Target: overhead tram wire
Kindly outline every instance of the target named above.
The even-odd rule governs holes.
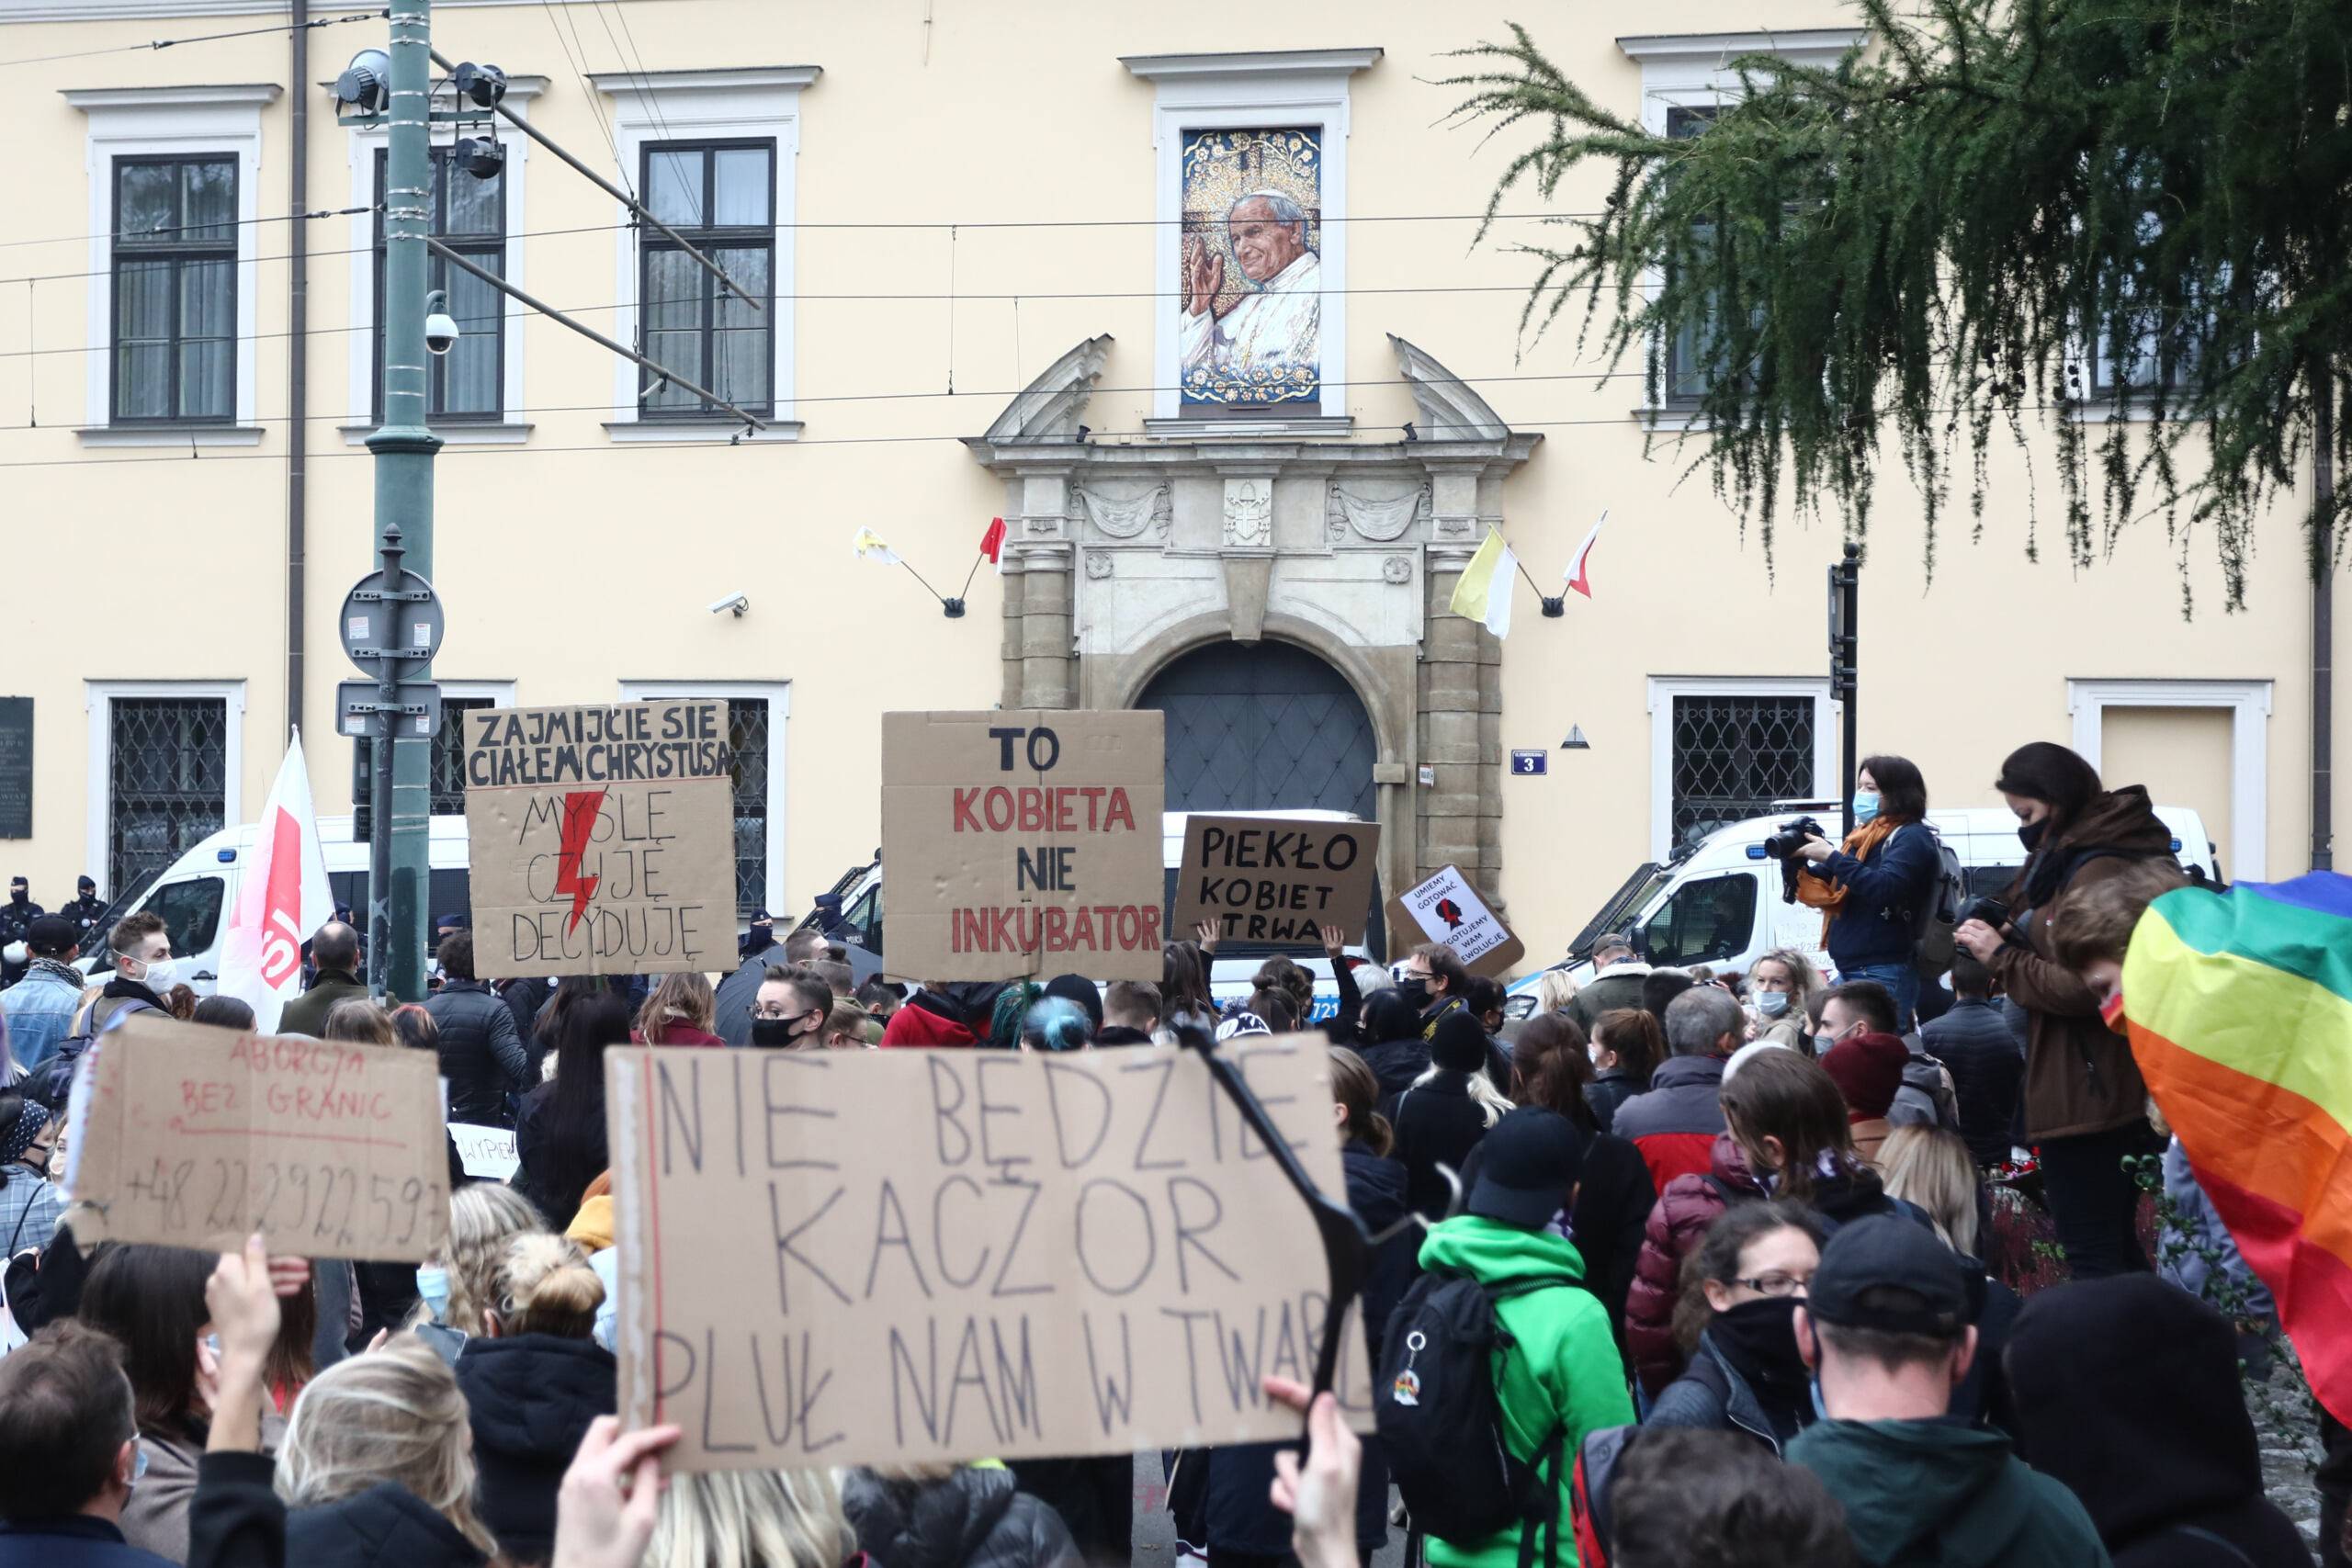
[[[130,52],[154,51],[197,43],[273,35],[381,18],[388,13],[378,10],[274,26],[64,52],[43,56],[0,60],[0,68],[47,63]]]

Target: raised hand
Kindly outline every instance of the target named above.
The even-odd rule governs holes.
[[[560,1487],[553,1568],[639,1568],[655,1525],[661,1483],[658,1454],[679,1438],[680,1427],[666,1426],[623,1433],[616,1416],[600,1416],[591,1424]]]

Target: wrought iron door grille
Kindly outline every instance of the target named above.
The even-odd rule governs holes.
[[[1814,788],[1815,745],[1815,702],[1809,696],[1680,695],[1673,698],[1672,822],[1675,845],[1694,842],[1722,826],[1767,813],[1774,800],[1808,795]]]
[[[443,697],[438,724],[432,744],[429,761],[430,811],[435,815],[462,815],[465,809],[465,780],[463,768],[466,744],[463,715],[493,707],[495,700],[488,696]]]
[[[167,867],[179,853],[224,826],[227,705],[220,698],[117,698],[108,703],[110,813],[107,886],[124,889],[141,877]]]
[[[742,919],[765,904],[767,885],[770,713],[766,698],[729,697],[729,740],[733,754],[732,786],[735,833],[738,917]]]

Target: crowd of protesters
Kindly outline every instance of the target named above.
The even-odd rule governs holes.
[[[1916,947],[1940,866],[1920,771],[1898,756],[1867,760],[1848,838],[1804,844],[1795,896],[1824,912],[1826,955],[1775,951],[1737,976],[1650,966],[1632,931],[1601,938],[1584,983],[1547,971],[1532,1015],[1507,1022],[1504,989],[1442,943],[1413,947],[1390,967],[1352,960],[1337,926],[1322,932],[1330,980],[1277,956],[1221,1001],[1215,928],[1167,946],[1159,982],[863,983],[820,931],[756,919],[730,974],[491,983],[461,916],[443,918],[430,996],[388,1009],[368,998],[354,928],[331,921],[309,943],[311,983],[277,1032],[435,1053],[452,1122],[514,1130],[513,1179],[467,1180],[454,1151],[447,1241],[424,1265],[293,1258],[74,1241],[60,1142],[85,1052],[119,1018],[144,1011],[250,1029],[250,1008],[187,994],[161,920],[31,914],[15,923],[23,976],[1,996],[0,1568],[558,1565],[561,1568],[1066,1568],[1131,1561],[1134,1457],[658,1476],[674,1427],[623,1432],[616,1420],[615,1229],[601,1054],[609,1047],[1078,1051],[1189,1046],[1322,1029],[1345,1193],[1374,1246],[1362,1298],[1379,1430],[1350,1433],[1329,1396],[1271,1379],[1266,1393],[1305,1416],[1310,1440],[1164,1455],[1176,1537],[1212,1568],[1364,1568],[1403,1523],[1435,1568],[1725,1565],[2304,1564],[2314,1556],[2268,1498],[2244,1389],[2281,1347],[2267,1304],[2149,1103],[2129,1045],[2102,1014],[2136,916],[2181,875],[2143,791],[2106,788],[2082,758],[2041,743],[2012,754],[1998,784],[2019,820],[2026,861],[1996,919],[1959,924],[1951,959],[1929,974]],[[2132,1161],[2159,1156],[2168,1206],[2199,1232],[2153,1272]],[[2319,1557],[2344,1562],[2343,1432],[2329,1421]],[[1435,1386],[1443,1352],[1465,1344],[1480,1382],[1475,1409]],[[1501,1514],[1458,1479],[1481,1452],[1500,1461]],[[95,987],[74,960],[102,949],[111,968]]]

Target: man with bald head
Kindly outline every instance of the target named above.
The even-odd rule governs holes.
[[[1228,209],[1227,237],[1250,288],[1227,306],[1218,301],[1227,281],[1223,254],[1203,239],[1189,241],[1183,258],[1183,295],[1180,331],[1182,359],[1188,391],[1201,370],[1211,384],[1235,392],[1218,401],[1271,402],[1313,395],[1319,384],[1319,258],[1307,245],[1307,216],[1295,201],[1278,191],[1247,192]]]
[[[356,973],[359,953],[358,932],[348,923],[332,920],[319,928],[310,946],[316,976],[304,995],[284,1006],[277,1028],[278,1034],[299,1034],[322,1038],[327,1015],[339,1001],[368,996],[366,986]]]

